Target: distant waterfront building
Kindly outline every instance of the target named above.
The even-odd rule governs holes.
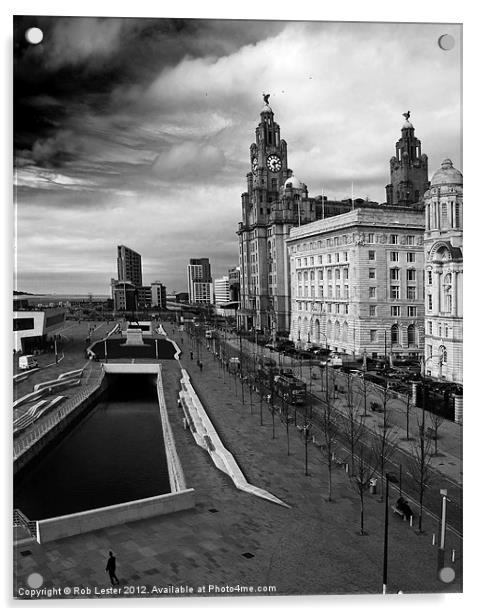
[[[167,299],[166,294],[166,287],[160,281],[156,281],[151,283],[151,306],[166,309],[166,303]]]
[[[111,279],[111,288],[112,298],[114,305],[114,311],[133,311],[137,310],[137,288],[129,281],[122,281]]]
[[[152,298],[152,291],[151,286],[141,286],[136,289],[136,293],[137,307],[138,310],[145,310],[151,308]]]
[[[230,283],[228,275],[215,279],[214,286],[215,301],[216,307],[226,303],[230,301]]]
[[[351,212],[292,229],[287,243],[290,260],[292,300],[290,338],[302,345],[311,342],[341,352],[372,357],[388,356],[397,357],[420,357],[423,353],[424,297],[424,260],[423,249],[424,217],[421,209],[381,206],[356,209]]]
[[[446,159],[432,177],[431,187],[425,194],[425,211],[426,215],[424,248],[426,256],[425,273],[426,298],[425,335],[425,351],[426,371],[434,377],[440,378],[459,383],[463,383],[463,192],[463,177],[460,171],[454,168],[451,159]]]
[[[123,245],[117,246],[117,259],[118,281],[129,281],[136,287],[142,287],[142,262],[141,255],[133,250]]]
[[[352,210],[351,200],[339,201],[328,201],[324,195],[310,199],[306,185],[293,175],[288,167],[287,144],[280,136],[280,127],[274,120],[274,114],[268,103],[268,94],[260,115],[261,120],[256,129],[256,141],[250,146],[250,162],[251,170],[247,175],[247,192],[242,194],[242,220],[238,226],[240,279],[240,309],[238,313],[239,324],[242,328],[263,330],[273,336],[287,332],[290,326],[290,284],[286,243],[291,228]],[[357,206],[363,204],[363,200],[358,200]]]
[[[209,259],[205,258],[191,259],[187,267],[189,302],[196,304],[214,304],[214,289],[212,281]]]

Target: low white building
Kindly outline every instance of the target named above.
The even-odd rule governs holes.
[[[372,357],[421,357],[424,349],[424,258],[423,249],[424,227],[424,211],[420,206],[390,206],[383,205],[358,208],[346,213],[292,228],[287,243],[290,262],[291,292],[291,316],[290,339],[301,344],[316,343],[336,351]]]
[[[61,308],[46,308],[41,310],[25,310],[13,312],[13,347],[16,352],[21,351],[25,353],[32,353],[34,350],[41,349],[48,343],[48,337],[54,335],[63,328],[65,320],[65,309]]]

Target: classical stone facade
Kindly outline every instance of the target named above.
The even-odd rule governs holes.
[[[423,253],[424,215],[422,209],[414,207],[367,206],[347,213],[292,229],[287,243],[290,262],[292,299],[290,337],[293,341],[302,343],[317,343],[337,351],[361,355],[366,352],[368,356],[417,357],[423,355],[424,341],[424,257]]]
[[[451,160],[447,159],[442,162],[441,168],[433,176],[430,189],[425,194],[425,268],[426,300],[425,333],[425,356],[426,372],[432,376],[459,383],[463,382],[462,366],[463,360],[462,335],[463,327],[463,223],[462,219],[463,203],[463,178],[461,172],[454,168]]]

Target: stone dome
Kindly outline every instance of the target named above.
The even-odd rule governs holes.
[[[265,104],[262,109],[261,112],[262,113],[273,113],[271,107],[267,104]]]
[[[402,129],[412,129],[414,128],[411,122],[407,120],[403,123]]]
[[[296,176],[292,175],[286,180],[284,184],[284,188],[287,188],[290,183],[293,189],[304,189],[303,185],[300,181]]]
[[[431,182],[431,186],[443,185],[450,184],[463,185],[463,176],[461,172],[453,167],[453,163],[450,159],[446,159],[441,163],[441,168],[434,173]]]

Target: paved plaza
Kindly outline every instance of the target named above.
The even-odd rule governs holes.
[[[229,478],[214,467],[207,452],[197,447],[190,432],[183,427],[182,412],[177,403],[181,373],[179,363],[174,360],[161,361],[166,402],[187,486],[196,490],[196,509],[104,529],[42,545],[31,543],[15,547],[14,595],[26,587],[29,574],[41,573],[45,588],[79,588],[78,594],[61,594],[62,598],[113,596],[94,594],[111,588],[105,568],[108,551],[113,550],[117,557],[121,596],[128,592],[148,597],[175,595],[181,586],[185,594],[204,595],[247,594],[239,587],[252,587],[248,594],[280,595],[368,593],[381,593],[382,583],[384,504],[377,495],[367,495],[365,507],[366,536],[359,535],[359,500],[342,467],[337,467],[333,474],[333,502],[327,502],[328,474],[318,449],[309,446],[309,475],[305,476],[304,445],[295,428],[291,427],[289,457],[287,451],[285,430],[276,417],[274,440],[272,436],[271,417],[265,404],[261,427],[258,396],[253,396],[253,408],[248,393],[243,406],[239,383],[223,371],[211,354],[203,350],[203,371],[190,359],[188,341],[184,334],[181,361],[222,440],[234,456],[249,482],[272,493],[290,505],[288,509],[237,490]],[[437,579],[437,547],[432,545],[433,532],[438,535],[438,521],[426,515],[422,536],[400,518],[389,516],[388,592],[461,592],[461,541],[449,531],[447,537],[447,562],[455,549],[455,581],[447,585]]]

